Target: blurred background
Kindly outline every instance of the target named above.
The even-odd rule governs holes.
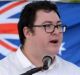
[[[80,2],[80,0],[48,0],[48,1],[61,1],[61,2]],[[0,0],[0,1],[20,1],[20,0]],[[28,1],[39,1],[39,0],[28,0]],[[44,0],[41,0],[41,1],[44,1]],[[22,0],[21,1],[22,1]],[[26,0],[27,1],[27,0]]]

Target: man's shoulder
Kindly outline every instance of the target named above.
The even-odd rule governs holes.
[[[60,65],[64,67],[66,69],[72,71],[79,71],[80,73],[80,67],[79,67],[71,62],[68,61],[63,59],[64,58],[58,57],[60,62]]]
[[[6,75],[4,74],[9,75],[8,73],[11,72],[11,68],[12,69],[14,65],[12,63],[16,62],[15,61],[15,53],[10,53],[10,54],[6,56],[6,57],[1,60],[0,61],[0,75]]]
[[[14,52],[10,54],[6,56],[6,57],[1,60],[0,61],[0,67],[7,67],[11,65],[13,65],[11,64],[17,61],[15,61],[16,59],[16,53]]]

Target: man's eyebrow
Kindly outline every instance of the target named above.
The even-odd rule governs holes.
[[[46,21],[41,24],[49,23],[52,24],[54,22],[48,21]],[[58,23],[63,23],[60,21],[60,20],[56,22]]]
[[[50,21],[46,21],[41,24],[49,23],[53,23]]]
[[[58,23],[63,23],[60,21],[60,20],[56,22]]]

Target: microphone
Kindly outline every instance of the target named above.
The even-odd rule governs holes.
[[[43,70],[47,70],[51,64],[52,62],[52,57],[48,56],[44,56],[42,60],[43,64],[43,66],[41,67],[34,68],[30,70],[23,74],[20,75],[31,75],[38,72]]]
[[[43,70],[47,70],[52,63],[53,60],[52,57],[48,56],[44,56],[42,62],[43,60]]]

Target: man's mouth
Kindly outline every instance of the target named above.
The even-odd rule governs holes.
[[[56,38],[55,40],[51,40],[50,43],[55,44],[57,44],[59,42]]]

